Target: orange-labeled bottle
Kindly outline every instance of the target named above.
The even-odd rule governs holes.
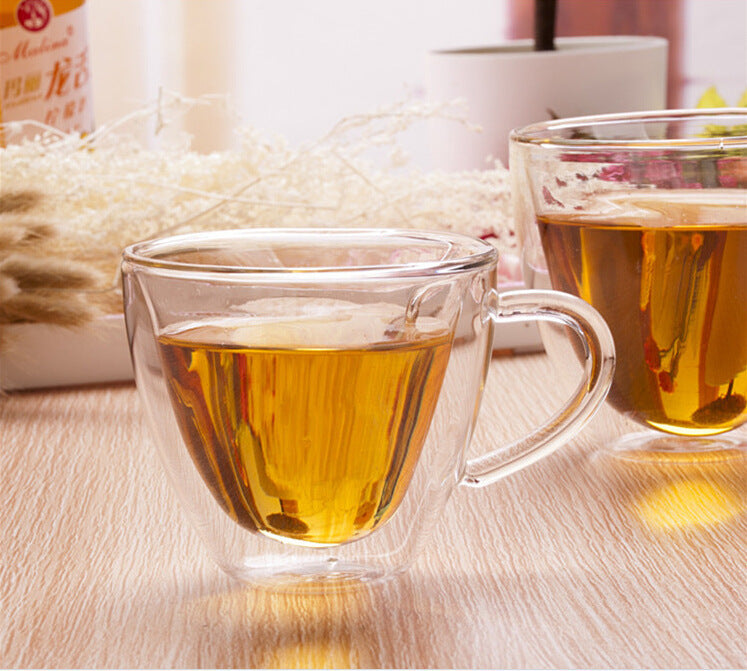
[[[87,11],[85,0],[0,0],[0,122],[33,120],[66,132],[90,133],[94,126],[92,88],[88,38]],[[3,134],[8,141],[15,141],[21,136],[32,136],[39,133],[39,127],[28,126],[22,134],[7,132]]]

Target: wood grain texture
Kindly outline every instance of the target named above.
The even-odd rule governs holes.
[[[605,408],[572,443],[524,472],[482,490],[458,489],[422,555],[404,578],[359,591],[318,596],[278,595],[237,585],[214,566],[180,511],[153,451],[134,386],[122,386],[17,393],[0,399],[0,451],[2,558],[0,565],[0,667],[177,667],[632,668],[739,668],[747,665],[744,625],[747,614],[746,490],[747,458],[744,450],[693,463],[633,462],[613,458],[604,448],[627,424]],[[550,414],[561,392],[545,355],[494,359],[471,451],[474,455],[521,433]]]

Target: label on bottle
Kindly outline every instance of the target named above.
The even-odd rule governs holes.
[[[0,14],[0,121],[4,123],[13,121],[34,120],[67,132],[87,133],[93,131],[93,106],[88,44],[86,7],[83,0],[20,0],[15,6],[14,11]],[[31,127],[23,134],[30,137],[39,133],[39,127]]]

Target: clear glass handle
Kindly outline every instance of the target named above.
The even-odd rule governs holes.
[[[501,293],[491,290],[483,305],[487,317],[497,322],[547,320],[570,327],[580,339],[584,377],[565,406],[544,424],[525,437],[488,454],[468,461],[461,484],[476,487],[490,484],[531,464],[552,452],[578,432],[593,415],[605,399],[611,385],[615,364],[614,342],[608,327],[597,311],[584,301],[568,294],[555,291],[523,290]]]

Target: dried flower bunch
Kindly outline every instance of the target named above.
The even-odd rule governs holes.
[[[39,252],[57,235],[56,228],[35,215],[35,210],[41,199],[40,192],[17,190],[0,193],[0,324],[22,321],[55,323],[72,326],[82,324],[94,315],[96,301],[86,300],[85,292],[103,293],[95,289],[100,281],[95,272],[84,263],[69,260],[59,256],[49,256]]]
[[[411,125],[437,116],[464,123],[454,106],[399,103],[376,112],[343,118],[326,136],[295,150],[281,137],[269,136],[250,126],[237,127],[238,149],[199,155],[185,141],[152,149],[136,136],[155,124],[150,140],[160,142],[173,122],[196,104],[220,104],[213,100],[188,100],[174,94],[162,94],[160,100],[83,138],[44,128],[36,139],[0,148],[0,324],[24,321],[77,325],[97,314],[121,311],[118,271],[122,247],[137,240],[186,231],[245,227],[314,226],[391,227],[456,230],[491,240],[503,252],[516,245],[511,220],[508,172],[498,164],[492,170],[456,173],[426,172],[408,168],[400,137]],[[388,154],[386,167],[377,167],[370,154]],[[1,130],[12,141],[13,125],[8,124]]]

